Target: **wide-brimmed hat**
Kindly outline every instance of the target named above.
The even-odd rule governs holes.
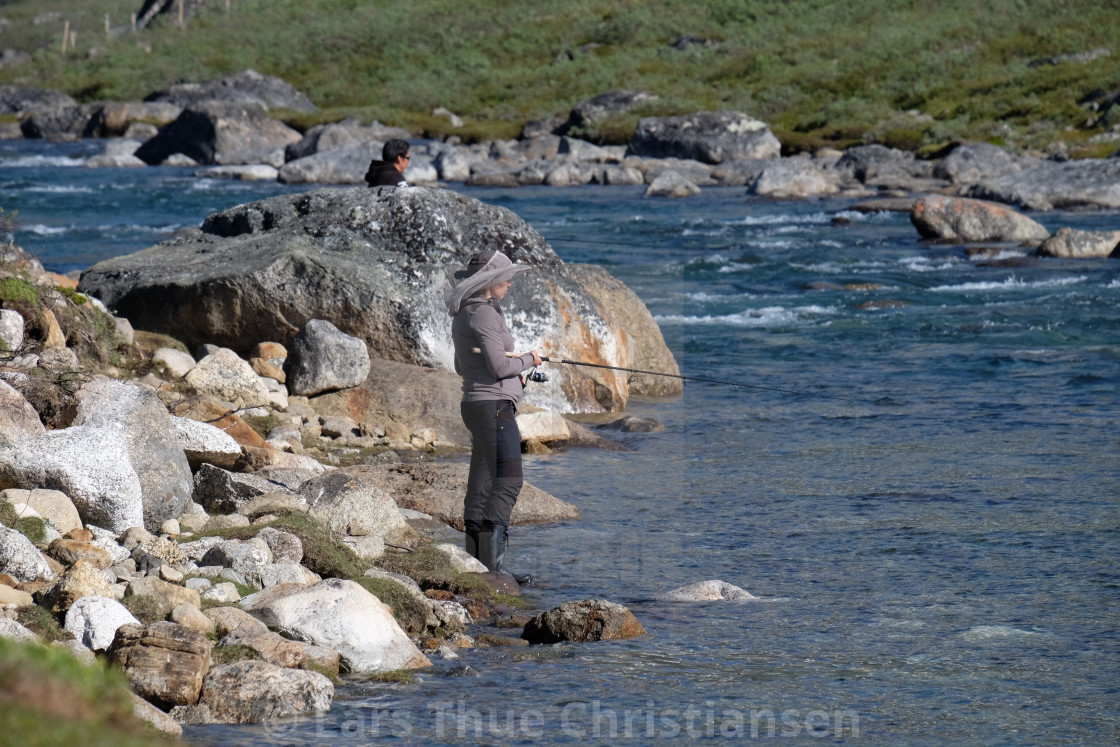
[[[460,270],[448,273],[448,281],[443,290],[444,300],[450,315],[454,316],[460,309],[462,302],[467,298],[482,290],[510,280],[517,274],[533,268],[523,265],[516,265],[501,251],[487,250],[471,257],[466,267]]]

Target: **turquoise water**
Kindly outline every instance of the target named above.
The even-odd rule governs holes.
[[[686,201],[647,200],[637,188],[462,190],[515,211],[547,237],[564,260],[603,263],[648,304],[686,375],[744,383],[740,388],[692,382],[676,400],[632,402],[632,413],[661,419],[665,433],[623,435],[630,453],[577,450],[526,459],[528,480],[582,508],[582,521],[513,529],[511,564],[544,580],[528,597],[542,609],[573,599],[604,598],[630,606],[650,635],[626,642],[468,651],[406,685],[349,683],[339,688],[333,710],[321,718],[256,726],[187,728],[188,740],[202,744],[360,744],[384,740],[399,744],[667,743],[748,740],[912,744],[1116,744],[1120,687],[1120,261],[1025,260],[1024,248],[1001,247],[994,267],[968,257],[963,247],[920,244],[905,215],[853,213],[848,202],[775,203],[748,200],[743,189],[711,189]],[[288,189],[279,185],[201,180],[177,169],[91,170],[51,162],[83,147],[0,143],[0,208],[18,209],[24,226],[16,240],[60,272],[146,246],[216,210]],[[761,597],[751,603],[666,604],[654,597],[683,584],[715,577]],[[1048,227],[1117,228],[1116,211],[1034,215]]]

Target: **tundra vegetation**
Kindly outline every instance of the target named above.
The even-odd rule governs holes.
[[[741,110],[768,123],[788,152],[872,142],[933,154],[956,140],[986,141],[1010,147],[1039,148],[1061,140],[1073,156],[1102,156],[1116,147],[1088,141],[1110,126],[1097,105],[1120,87],[1120,50],[1115,50],[1116,4],[1082,0],[946,0],[935,4],[911,3],[738,0],[557,0],[553,2],[416,0],[410,3],[346,0],[186,0],[182,26],[175,8],[133,35],[129,21],[141,0],[8,0],[1,11],[0,48],[29,53],[31,60],[0,67],[0,83],[55,88],[79,100],[136,100],[181,80],[203,81],[249,68],[287,80],[321,107],[315,113],[275,112],[300,129],[349,116],[405,127],[418,136],[458,135],[465,141],[516,136],[526,122],[566,115],[576,102],[621,87],[655,94],[656,100],[577,135],[603,143],[627,142],[639,117],[721,109]],[[431,112],[444,106],[465,120],[459,129]],[[64,54],[63,30],[71,34]]]

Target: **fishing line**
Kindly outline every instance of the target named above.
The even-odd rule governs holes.
[[[686,381],[694,381],[729,386],[737,388],[747,388],[775,392],[785,395],[837,400],[857,404],[871,404],[861,401],[837,396],[778,387],[774,387],[676,374],[644,370],[580,361],[539,356],[542,362],[606,369],[632,373],[674,378]],[[505,356],[509,358],[517,358],[524,355],[506,351]],[[481,349],[476,347],[471,350],[475,353],[481,354]]]

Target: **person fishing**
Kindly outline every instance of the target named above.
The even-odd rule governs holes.
[[[532,268],[514,264],[503,252],[488,250],[472,256],[465,268],[449,275],[444,291],[444,301],[451,317],[456,371],[462,378],[461,416],[472,437],[472,454],[464,501],[465,550],[493,572],[502,573],[508,538],[508,527],[512,511],[523,485],[520,433],[515,419],[517,406],[524,392],[523,372],[543,362],[536,350],[513,357],[514,339],[508,328],[499,303],[506,296],[515,275]],[[519,583],[532,582],[530,577],[520,577]]]

